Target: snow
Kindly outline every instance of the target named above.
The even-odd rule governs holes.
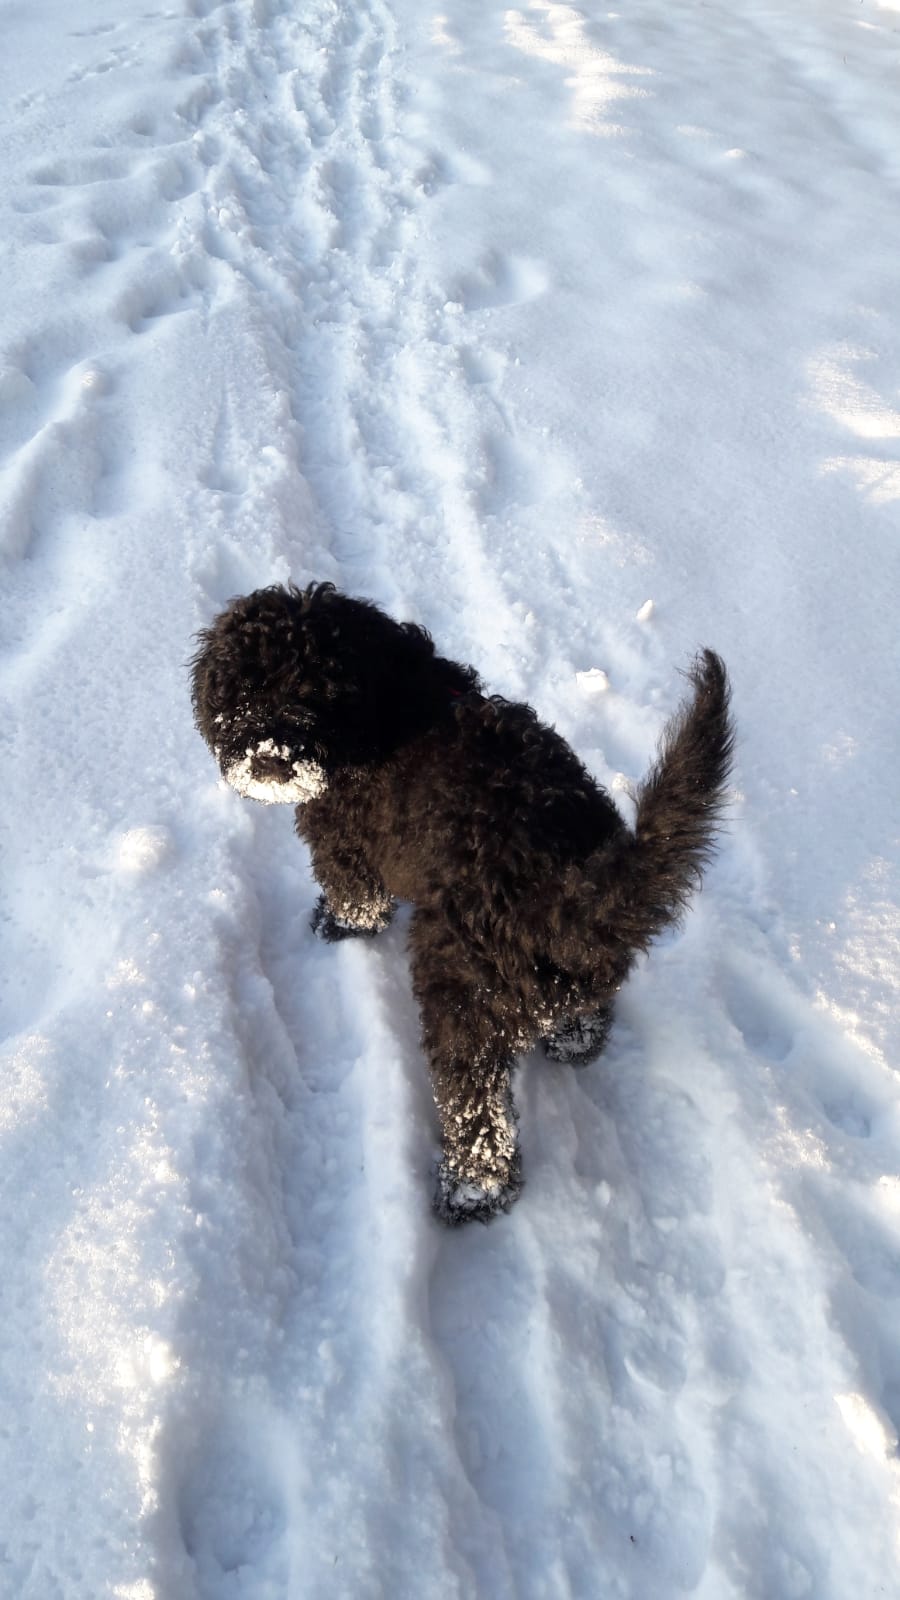
[[[601,668],[592,667],[580,672],[576,672],[575,677],[581,691],[586,695],[592,696],[604,693],[609,689],[609,680],[607,675]]]
[[[900,141],[897,0],[715,0],[699,5],[396,0],[0,0],[6,86],[0,117],[4,283],[0,352],[0,522],[3,797],[0,1422],[0,1595],[23,1600],[253,1600],[439,1596],[865,1600],[900,1587],[900,1098],[897,1049],[897,516],[900,497]],[[192,638],[233,594],[288,579],[329,579],[428,626],[440,646],[555,724],[624,805],[682,691],[679,672],[702,645],[720,649],[732,673],[740,759],[728,836],[682,933],[658,945],[625,987],[604,1059],[583,1071],[528,1059],[516,1080],[526,1187],[508,1218],[449,1231],[429,1215],[436,1132],[404,953],[404,914],[376,941],[322,946],[308,928],[317,890],[284,810],[252,806],[225,787],[190,718]]]

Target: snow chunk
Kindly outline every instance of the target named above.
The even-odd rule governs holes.
[[[636,614],[636,620],[643,623],[649,621],[654,612],[654,600],[648,599],[640,608]]]
[[[164,826],[148,825],[127,830],[117,841],[115,856],[116,864],[120,870],[136,873],[147,872],[161,865],[173,851],[173,840],[169,829]]]
[[[843,1420],[859,1450],[880,1460],[892,1453],[896,1447],[896,1437],[888,1433],[883,1423],[865,1397],[858,1393],[835,1394],[835,1400]]]
[[[107,393],[110,387],[110,381],[108,375],[101,367],[92,364],[87,366],[81,371],[79,381],[81,389],[87,393],[93,394],[98,396]]]
[[[593,696],[601,694],[607,691],[609,687],[608,675],[601,669],[594,667],[587,670],[576,673],[576,680],[582,693]]]

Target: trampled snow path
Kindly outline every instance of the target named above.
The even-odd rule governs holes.
[[[147,0],[0,0],[10,86],[0,135],[7,256],[0,364],[4,907],[0,936],[2,1250],[0,1595],[133,1600],[481,1595],[786,1600],[893,1594],[899,1580],[900,1168],[895,999],[896,517],[900,486],[898,11],[890,4],[632,4],[618,13],[533,0],[519,8],[450,0],[437,15],[402,0],[230,0],[146,10]],[[528,1186],[513,1216],[492,1228],[444,1235],[427,1215],[434,1130],[399,926],[368,948],[320,949],[307,932],[314,890],[286,819],[224,793],[191,726],[184,667],[192,633],[233,593],[288,576],[329,578],[428,623],[443,647],[552,718],[607,783],[637,776],[679,691],[675,669],[700,642],[718,646],[732,667],[742,744],[734,828],[683,935],[658,949],[628,987],[605,1064],[586,1075],[528,1062],[518,1085]]]

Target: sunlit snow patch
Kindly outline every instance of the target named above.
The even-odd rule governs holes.
[[[42,1063],[48,1054],[48,1041],[39,1034],[29,1034],[22,1037],[4,1060],[4,1092],[0,1102],[0,1131],[16,1128],[21,1130],[27,1121],[48,1107],[47,1085]]]
[[[892,405],[888,396],[860,376],[862,369],[875,361],[874,353],[866,348],[839,345],[828,349],[807,363],[807,373],[816,407],[860,441],[871,442],[883,448],[872,455],[836,455],[824,461],[821,470],[826,473],[847,472],[854,476],[860,488],[876,506],[900,499],[900,472],[885,445],[900,439],[900,413]]]
[[[534,20],[518,10],[508,9],[504,16],[504,31],[509,42],[526,55],[551,62],[566,69],[565,85],[571,92],[571,124],[597,135],[612,136],[625,132],[622,126],[612,121],[610,113],[616,102],[629,98],[646,96],[651,91],[623,80],[639,76],[654,77],[653,69],[627,64],[593,43],[589,31],[589,23],[581,11],[569,5],[537,3],[530,8],[538,15]]]
[[[835,1394],[835,1401],[847,1428],[860,1450],[882,1460],[896,1448],[896,1438],[889,1435],[884,1425],[865,1397],[858,1393]]]

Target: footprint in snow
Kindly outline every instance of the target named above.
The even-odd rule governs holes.
[[[194,1432],[194,1442],[183,1454],[176,1500],[178,1523],[185,1548],[195,1567],[198,1600],[222,1600],[225,1595],[253,1600],[288,1600],[295,1577],[289,1544],[289,1506],[296,1497],[294,1447],[279,1419],[268,1415],[265,1408],[255,1406],[244,1415],[237,1409]]]
[[[38,540],[58,527],[62,516],[76,512],[92,516],[97,511],[102,482],[109,477],[110,467],[103,444],[97,399],[104,394],[108,381],[102,368],[78,361],[61,374],[56,367],[61,352],[52,330],[44,340],[30,342],[0,373],[0,555],[12,560],[24,558]]]
[[[30,175],[31,183],[50,188],[81,187],[121,178],[129,172],[129,160],[117,151],[99,150],[94,153],[77,156],[52,162],[34,169]]]
[[[246,463],[246,453],[233,419],[231,406],[227,396],[220,407],[214,430],[210,452],[211,458],[207,467],[201,471],[201,481],[214,493],[238,497],[247,491],[249,479]]]
[[[526,505],[532,503],[536,493],[530,459],[513,438],[495,428],[483,433],[476,463],[476,473],[473,488],[478,507],[482,516],[498,515],[512,505]]]
[[[778,969],[766,970],[761,961],[732,959],[723,970],[722,990],[728,1015],[750,1051],[780,1067],[815,1101],[823,1118],[840,1133],[862,1141],[877,1133],[880,1120],[892,1111],[891,1087],[878,1063],[850,1039],[824,1012],[791,988]]]
[[[118,24],[110,22],[102,22],[85,28],[81,28],[69,31],[69,37],[82,38],[94,37],[115,31]]]
[[[192,262],[161,262],[149,271],[145,268],[120,295],[114,309],[116,316],[135,334],[145,333],[168,317],[198,309],[202,303],[202,292],[208,284],[209,274],[207,263],[200,258]]]
[[[413,182],[426,196],[430,196],[447,187],[458,184],[473,187],[489,187],[494,180],[491,170],[478,160],[460,152],[431,151],[414,174]]]
[[[729,1016],[750,1050],[775,1062],[784,1062],[794,1047],[794,1032],[790,1020],[783,1016],[772,994],[734,969],[727,975],[724,986],[724,999]]]
[[[472,346],[461,346],[458,351],[459,360],[465,378],[471,387],[493,386],[499,382],[507,365],[506,358],[498,352]]]
[[[495,309],[527,302],[545,292],[550,282],[549,274],[543,263],[528,257],[490,252],[475,269],[458,277],[449,297],[450,301],[461,305],[466,312]]]

